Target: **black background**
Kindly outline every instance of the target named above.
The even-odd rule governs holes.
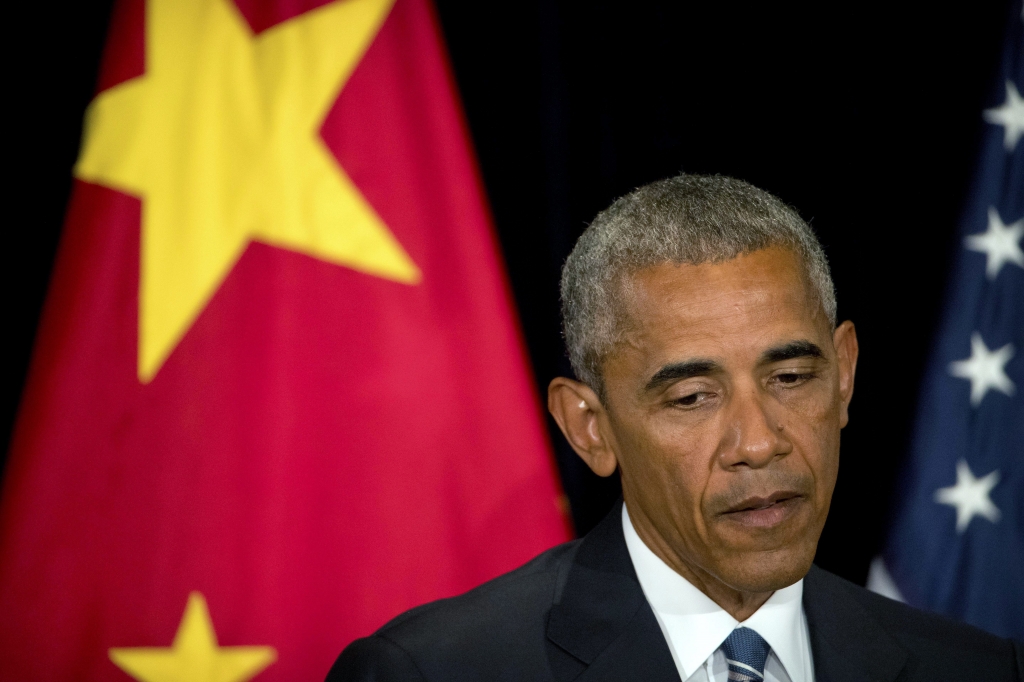
[[[831,261],[842,317],[856,322],[862,348],[850,424],[843,434],[841,474],[816,562],[861,584],[884,535],[886,513],[908,436],[920,376],[941,305],[948,264],[955,248],[955,228],[983,126],[980,111],[1001,102],[1001,90],[993,80],[1008,10],[1006,2],[949,4],[884,2],[824,3],[559,2],[548,0],[505,3],[437,1],[438,11],[486,184],[540,392],[552,377],[569,372],[559,333],[557,286],[559,267],[587,222],[613,199],[641,184],[682,171],[726,174],[750,181],[797,207],[815,228]],[[64,213],[84,109],[92,94],[110,6],[99,2],[27,8],[9,60],[10,103],[8,204],[4,268],[7,346],[1,397],[4,437],[13,424]],[[595,524],[618,495],[617,481],[596,479],[576,458],[551,424],[561,472],[579,532]]]

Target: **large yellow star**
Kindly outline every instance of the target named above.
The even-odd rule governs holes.
[[[206,603],[201,593],[194,592],[189,595],[186,609],[171,647],[150,647],[110,648],[109,656],[117,666],[140,682],[246,682],[276,660],[276,651],[270,646],[238,646],[222,647],[218,645]]]
[[[150,381],[226,276],[251,239],[290,249],[371,274],[409,284],[418,282],[421,273],[322,142],[318,132],[324,118],[388,14],[394,0],[346,0],[315,9],[255,36],[230,0],[148,0],[146,11],[146,73],[99,94],[88,109],[81,154],[74,171],[78,178],[142,197],[139,311],[138,372],[141,382]]]

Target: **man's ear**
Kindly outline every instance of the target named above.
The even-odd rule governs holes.
[[[614,473],[618,465],[614,450],[608,442],[600,426],[599,420],[604,413],[604,408],[596,393],[586,384],[563,377],[557,377],[548,385],[548,409],[572,447],[594,473],[605,478]]]
[[[837,354],[839,377],[839,389],[841,404],[840,427],[845,427],[849,420],[848,409],[853,394],[855,373],[859,350],[858,342],[854,325],[851,321],[847,320],[837,327],[834,333],[834,344]]]

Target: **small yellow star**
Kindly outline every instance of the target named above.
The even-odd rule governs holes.
[[[205,600],[200,592],[192,592],[189,597],[185,612],[171,647],[150,647],[110,648],[109,655],[114,664],[140,682],[246,682],[276,660],[275,648],[267,646],[241,646],[219,647]]]
[[[373,275],[412,285],[420,280],[420,271],[324,145],[318,129],[387,16],[394,0],[349,0],[329,4],[284,22],[255,36],[231,0],[148,0],[146,8],[145,74],[100,93],[89,107],[76,177],[142,198],[139,307],[138,374],[141,382],[149,382],[203,309],[251,240],[290,249]]]

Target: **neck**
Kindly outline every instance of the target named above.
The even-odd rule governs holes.
[[[630,521],[638,535],[648,548],[666,564],[707,596],[738,621],[743,622],[752,615],[770,598],[774,591],[746,591],[737,589],[726,584],[707,571],[680,556],[661,535],[642,511],[635,507],[628,507]]]

